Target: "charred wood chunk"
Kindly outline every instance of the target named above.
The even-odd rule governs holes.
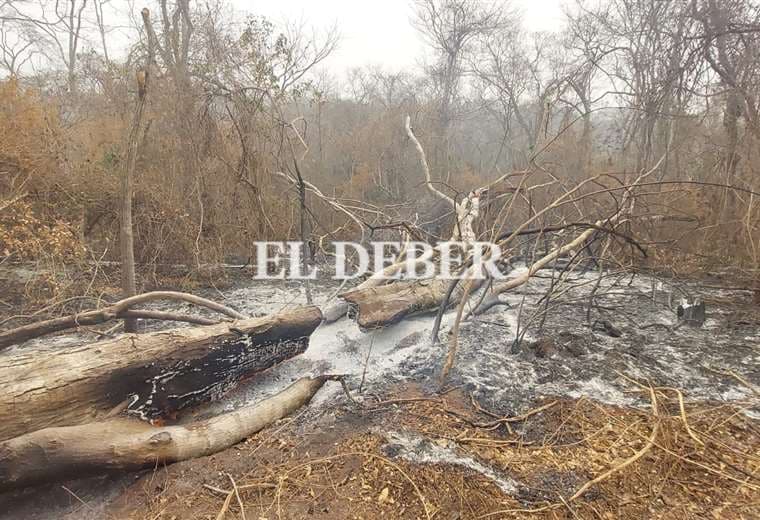
[[[680,322],[699,327],[702,326],[706,318],[706,314],[705,303],[698,299],[691,303],[684,299],[677,307],[677,316]]]
[[[618,338],[622,336],[623,332],[608,320],[596,320],[592,325],[592,330],[606,334],[606,335],[614,338]]]

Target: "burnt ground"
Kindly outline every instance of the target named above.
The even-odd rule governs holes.
[[[760,396],[760,311],[747,291],[714,289],[704,282],[655,281],[643,276],[602,279],[588,314],[589,290],[596,285],[596,273],[572,274],[572,280],[555,288],[563,295],[550,301],[545,320],[541,321],[542,297],[552,280],[547,270],[529,284],[503,298],[506,303],[463,325],[456,365],[441,395],[438,378],[446,347],[430,341],[431,316],[415,317],[381,331],[361,332],[349,319],[317,329],[307,352],[272,369],[208,409],[207,414],[249,403],[276,392],[303,374],[345,373],[361,408],[348,402],[338,384],[323,388],[308,408],[233,448],[213,456],[140,473],[73,482],[0,497],[0,518],[217,518],[227,502],[225,518],[241,518],[239,501],[229,493],[235,481],[248,518],[427,518],[758,518],[760,495]],[[299,286],[255,283],[222,291],[225,302],[248,314],[271,312],[304,300]],[[706,303],[707,319],[701,327],[679,324],[674,308],[681,297],[700,298]],[[649,445],[641,456],[572,498],[585,483],[624,463]],[[512,417],[556,401],[554,405],[521,421],[495,422],[495,417]],[[422,396],[427,400],[380,404],[376,402]],[[55,340],[60,347],[83,338],[62,336]],[[654,413],[647,385],[658,388]],[[440,339],[444,342],[452,316],[447,314]],[[680,409],[676,388],[684,398],[684,413]],[[328,286],[319,286],[317,296],[328,294]]]
[[[752,519],[759,515],[757,478],[760,435],[756,423],[731,407],[715,403],[687,404],[689,426],[702,445],[687,436],[674,399],[658,396],[656,417],[651,411],[604,405],[588,399],[541,401],[546,408],[523,420],[492,428],[489,416],[474,408],[460,389],[433,399],[414,387],[401,387],[394,392],[402,402],[365,402],[365,409],[340,403],[318,412],[310,410],[268,428],[247,441],[218,454],[126,476],[54,486],[5,497],[2,504],[8,518],[117,518],[122,519],[243,518],[285,518],[593,518]],[[588,482],[612,468],[621,468],[573,500],[572,496]],[[658,428],[654,445],[646,446],[656,424]],[[643,452],[641,458],[622,468],[624,461]],[[408,401],[416,396],[431,400]]]

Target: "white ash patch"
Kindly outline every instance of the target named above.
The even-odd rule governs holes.
[[[752,397],[752,393],[748,390],[745,390],[737,388],[730,388],[724,391],[719,394],[721,400],[728,402],[735,401],[741,401],[746,400]]]
[[[625,394],[621,390],[619,384],[615,385],[603,380],[599,377],[595,377],[587,381],[579,382],[574,389],[566,391],[566,395],[573,398],[580,398],[586,396],[592,396],[596,399],[608,403],[623,406],[631,406],[636,404],[636,400]]]
[[[710,304],[706,323],[700,328],[677,325],[676,313],[660,295],[672,292],[674,305],[682,295],[674,284],[656,281],[654,295],[652,279],[641,275],[620,277],[616,286],[609,277],[602,280],[594,303],[611,310],[593,309],[592,318],[607,319],[624,332],[620,339],[589,329],[586,322],[587,293],[595,284],[598,272],[570,273],[574,283],[589,282],[580,289],[571,289],[565,297],[569,304],[553,308],[542,330],[538,328],[539,320],[532,321],[522,339],[520,353],[511,352],[516,333],[522,333],[532,313],[543,305],[537,301],[551,284],[551,270],[542,271],[523,286],[500,296],[509,306],[494,307],[484,315],[463,323],[457,358],[448,384],[461,386],[495,410],[515,413],[531,407],[537,398],[552,395],[574,397],[584,396],[610,404],[647,403],[635,395],[624,394],[630,385],[618,376],[618,371],[641,381],[681,388],[687,400],[709,399],[740,403],[752,395],[737,380],[717,374],[704,367],[735,371],[759,387],[760,351],[757,347],[760,331],[745,328],[727,329],[724,310]],[[409,318],[378,331],[361,332],[355,322],[345,319],[318,327],[306,352],[256,376],[218,404],[220,412],[258,401],[279,391],[300,377],[328,373],[347,374],[350,387],[356,392],[363,378],[363,394],[379,394],[396,383],[415,382],[435,391],[447,348],[446,339],[455,314],[446,312],[437,344],[430,337],[434,319],[432,314]],[[303,286],[297,282],[253,281],[227,291],[204,294],[251,316],[275,312],[307,303]],[[553,337],[564,331],[588,338],[587,353],[576,356],[563,353],[540,360],[524,350],[528,342]],[[313,408],[324,409],[342,399],[339,385],[327,385],[313,400]],[[92,336],[71,334],[38,340],[59,348],[94,340]],[[175,302],[158,302],[149,308],[213,316],[211,312]],[[338,285],[323,281],[313,285],[315,303],[322,305]],[[186,326],[182,324],[147,322],[152,330]],[[704,297],[698,284],[686,288],[690,297]],[[724,298],[738,298],[742,295],[729,291],[712,291]],[[509,276],[518,276],[527,270],[519,265]]]
[[[460,453],[455,442],[444,439],[433,440],[408,432],[388,431],[379,433],[389,441],[381,448],[385,453],[394,458],[398,458],[418,464],[450,465],[464,468],[475,472],[487,478],[496,484],[504,493],[512,495],[516,493],[519,485],[515,480],[499,471],[485,465],[472,457]]]

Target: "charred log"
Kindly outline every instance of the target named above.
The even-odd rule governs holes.
[[[183,408],[221,397],[241,380],[306,350],[310,335],[322,320],[319,308],[311,306],[261,318],[242,320],[227,324],[163,331],[139,335],[124,335],[115,339],[63,349],[26,349],[4,356],[0,372],[0,440],[48,427],[82,424],[96,420],[117,407],[126,407],[127,413],[146,419],[170,417]]]

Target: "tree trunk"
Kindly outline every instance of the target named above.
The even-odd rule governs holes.
[[[210,326],[162,331],[139,335],[124,335],[116,339],[62,349],[29,348],[0,357],[0,441],[46,427],[74,425],[90,422],[118,407],[125,407],[128,413],[146,419],[170,417],[183,408],[220,397],[242,379],[305,351],[311,334],[321,321],[322,315],[317,307],[310,306],[275,315]]]
[[[145,103],[145,88],[147,76],[144,70],[138,73],[138,98],[129,138],[127,150],[127,165],[123,173],[121,186],[120,231],[121,289],[123,297],[127,298],[136,295],[134,247],[132,216],[133,182],[136,166],[136,161],[141,124]],[[124,332],[135,332],[137,328],[137,320],[131,318],[124,320]]]
[[[127,164],[122,176],[120,210],[120,235],[121,285],[123,297],[127,298],[136,295],[136,284],[132,214],[133,184],[139,147],[142,124],[150,76],[150,67],[154,59],[154,40],[149,30],[148,35],[148,55],[145,67],[137,71],[136,78],[138,90],[138,96],[127,145]],[[133,332],[137,331],[137,320],[133,318],[124,319],[124,332]],[[145,27],[151,27],[148,8],[144,8],[141,13]]]
[[[275,421],[288,415],[308,403],[329,377],[300,379],[280,393],[259,403],[203,421],[184,425],[158,427],[130,418],[119,418],[77,426],[49,428],[34,432],[0,443],[0,491],[60,480],[78,478],[111,471],[136,469],[151,467],[212,454],[234,445]]]
[[[426,279],[414,281],[402,281],[383,286],[352,290],[341,295],[357,313],[356,320],[360,327],[367,329],[378,328],[396,323],[410,315],[434,309],[441,305],[453,280],[443,279]],[[449,300],[449,305],[456,305],[461,297],[465,281],[461,281],[456,287]],[[483,281],[475,279],[473,289],[474,291]]]

